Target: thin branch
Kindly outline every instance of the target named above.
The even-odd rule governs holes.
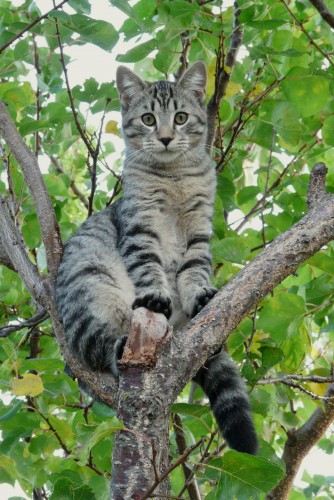
[[[70,187],[72,191],[81,201],[88,210],[88,202],[86,197],[80,190],[77,186],[73,178],[71,178],[70,181]],[[62,174],[66,174],[65,170],[64,169],[60,163],[58,159],[53,156],[49,156],[52,163],[55,167],[58,172]]]
[[[0,217],[1,241],[7,255],[10,259],[14,268],[19,274],[25,285],[36,302],[46,307],[48,303],[48,294],[39,275],[36,267],[30,260],[27,254],[20,234],[14,223],[9,206],[6,200],[0,197]]]
[[[256,382],[257,384],[262,385],[273,384],[280,383],[288,381],[293,381],[295,380],[303,382],[308,382],[320,384],[327,383],[334,383],[334,375],[328,376],[327,377],[315,375],[311,375],[307,376],[295,374],[287,374],[277,377],[271,377],[265,378]]]
[[[293,485],[294,480],[304,458],[312,448],[320,439],[324,435],[328,428],[334,420],[334,403],[333,399],[334,393],[334,384],[331,384],[328,388],[326,393],[327,399],[323,406],[319,406],[313,413],[309,419],[298,429],[293,429],[288,431],[288,438],[285,444],[284,450],[282,458],[286,465],[286,473],[284,477],[275,489],[266,496],[267,500],[286,500]]]
[[[24,321],[19,321],[19,323],[14,325],[13,324],[5,326],[0,328],[0,338],[9,336],[10,334],[21,330],[25,328],[34,328],[48,318],[48,313],[43,309],[39,309],[34,316]]]
[[[53,207],[35,156],[30,150],[18,132],[8,112],[4,103],[0,100],[0,132],[8,146],[21,168],[26,182],[34,202],[41,230],[43,242],[46,250],[46,257],[49,274],[52,284],[55,278],[57,269],[62,253],[62,247],[58,225]],[[11,251],[7,250],[8,254],[11,255]]]
[[[186,438],[183,427],[181,418],[176,412],[172,416],[173,427],[178,451],[179,455],[183,455],[187,449],[187,445]],[[189,498],[191,500],[201,500],[201,496],[198,487],[197,483],[194,477],[189,477],[192,475],[192,471],[187,464],[186,461],[182,462],[182,467],[185,480],[186,488],[188,490]]]
[[[231,74],[236,62],[237,55],[243,39],[243,31],[239,22],[240,9],[236,0],[234,3],[234,19],[233,32],[229,49],[227,53],[226,58],[222,63],[217,65],[216,76],[216,83],[214,92],[208,103],[208,130],[207,145],[212,147],[215,131],[215,123],[217,114],[222,100],[225,95],[228,84],[230,80]]]
[[[328,23],[330,27],[334,29],[334,14],[330,11],[322,0],[309,0],[312,4],[318,11],[322,18]]]
[[[70,105],[76,126],[79,133],[83,141],[86,146],[89,153],[93,158],[96,153],[95,149],[88,137],[86,131],[82,127],[79,120],[78,113],[76,110],[70,84],[69,82],[68,73],[65,61],[64,54],[61,37],[59,29],[59,24],[57,19],[55,16],[54,20],[56,29],[56,37],[57,37],[60,54],[60,62],[61,62],[64,74],[67,92],[69,97]]]
[[[315,47],[318,52],[321,53],[324,58],[328,61],[330,65],[334,68],[334,64],[330,57],[324,52],[314,40],[304,27],[302,22],[301,22],[297,19],[295,15],[289,7],[285,0],[281,0],[281,1],[290,15],[299,27],[309,40],[311,44]]]
[[[145,500],[148,499],[160,483],[164,481],[170,474],[173,470],[186,461],[189,455],[204,442],[204,439],[201,439],[191,447],[184,452],[182,456],[180,456],[178,460],[171,464],[165,472],[159,476],[152,486],[147,490],[141,498],[141,500]]]
[[[63,1],[45,14],[35,19],[28,25],[10,40],[0,47],[0,54],[14,42],[23,36],[23,34],[29,31],[37,24],[48,17],[54,10],[58,10],[63,7],[63,5],[67,3],[70,0],[63,0]]]

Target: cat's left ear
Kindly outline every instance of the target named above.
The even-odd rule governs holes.
[[[203,103],[205,98],[206,92],[207,75],[206,66],[202,61],[197,61],[189,67],[178,82],[177,85],[184,88],[187,91],[192,90],[198,98],[201,103]]]
[[[141,94],[146,87],[145,82],[140,78],[133,72],[125,66],[118,66],[116,74],[116,84],[120,97],[121,103],[123,107],[127,107],[131,99],[136,95]]]

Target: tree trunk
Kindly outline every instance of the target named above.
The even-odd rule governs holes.
[[[119,407],[118,417],[122,420],[128,430],[118,431],[115,438],[112,461],[113,469],[111,488],[111,500],[117,500],[131,499],[138,500],[143,498],[145,493],[169,466],[169,410],[164,400],[153,399],[149,388],[146,383],[145,371],[134,367],[129,367],[120,378]],[[166,497],[170,490],[168,479],[160,483],[155,492]]]
[[[154,493],[167,497],[170,490],[169,479],[160,481],[159,477],[169,468],[169,402],[166,398],[166,380],[162,371],[155,378],[150,370],[146,370],[149,366],[155,363],[159,344],[169,351],[171,338],[166,318],[161,314],[153,313],[143,308],[138,308],[133,313],[131,327],[120,365],[121,369],[119,382],[118,405],[118,416],[123,422],[127,430],[116,432],[112,461],[112,467],[111,500],[118,500],[129,499],[140,500],[145,497],[145,492],[149,490],[155,482],[159,483]],[[122,366],[126,366],[127,370],[122,370]]]

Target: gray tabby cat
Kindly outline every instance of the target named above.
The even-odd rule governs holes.
[[[210,285],[211,261],[209,242],[216,180],[214,165],[206,150],[207,122],[205,103],[206,69],[201,61],[191,66],[177,83],[165,81],[146,83],[125,67],[118,67],[117,84],[122,106],[123,131],[126,148],[123,177],[123,197],[111,206],[89,218],[66,245],[58,274],[56,296],[68,343],[73,353],[93,370],[109,371],[118,376],[117,360],[121,357],[129,327],[132,308],[143,307],[165,315],[176,330],[201,310],[218,291]],[[230,446],[237,450],[254,454],[257,448],[257,440],[253,425],[247,393],[238,371],[225,352],[221,351],[210,358],[195,378],[207,394],[220,429]]]

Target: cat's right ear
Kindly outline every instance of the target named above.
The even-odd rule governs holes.
[[[118,66],[116,74],[116,84],[120,97],[122,107],[127,108],[130,100],[136,95],[141,94],[146,87],[145,82],[139,78],[136,74],[126,67],[124,66]]]

